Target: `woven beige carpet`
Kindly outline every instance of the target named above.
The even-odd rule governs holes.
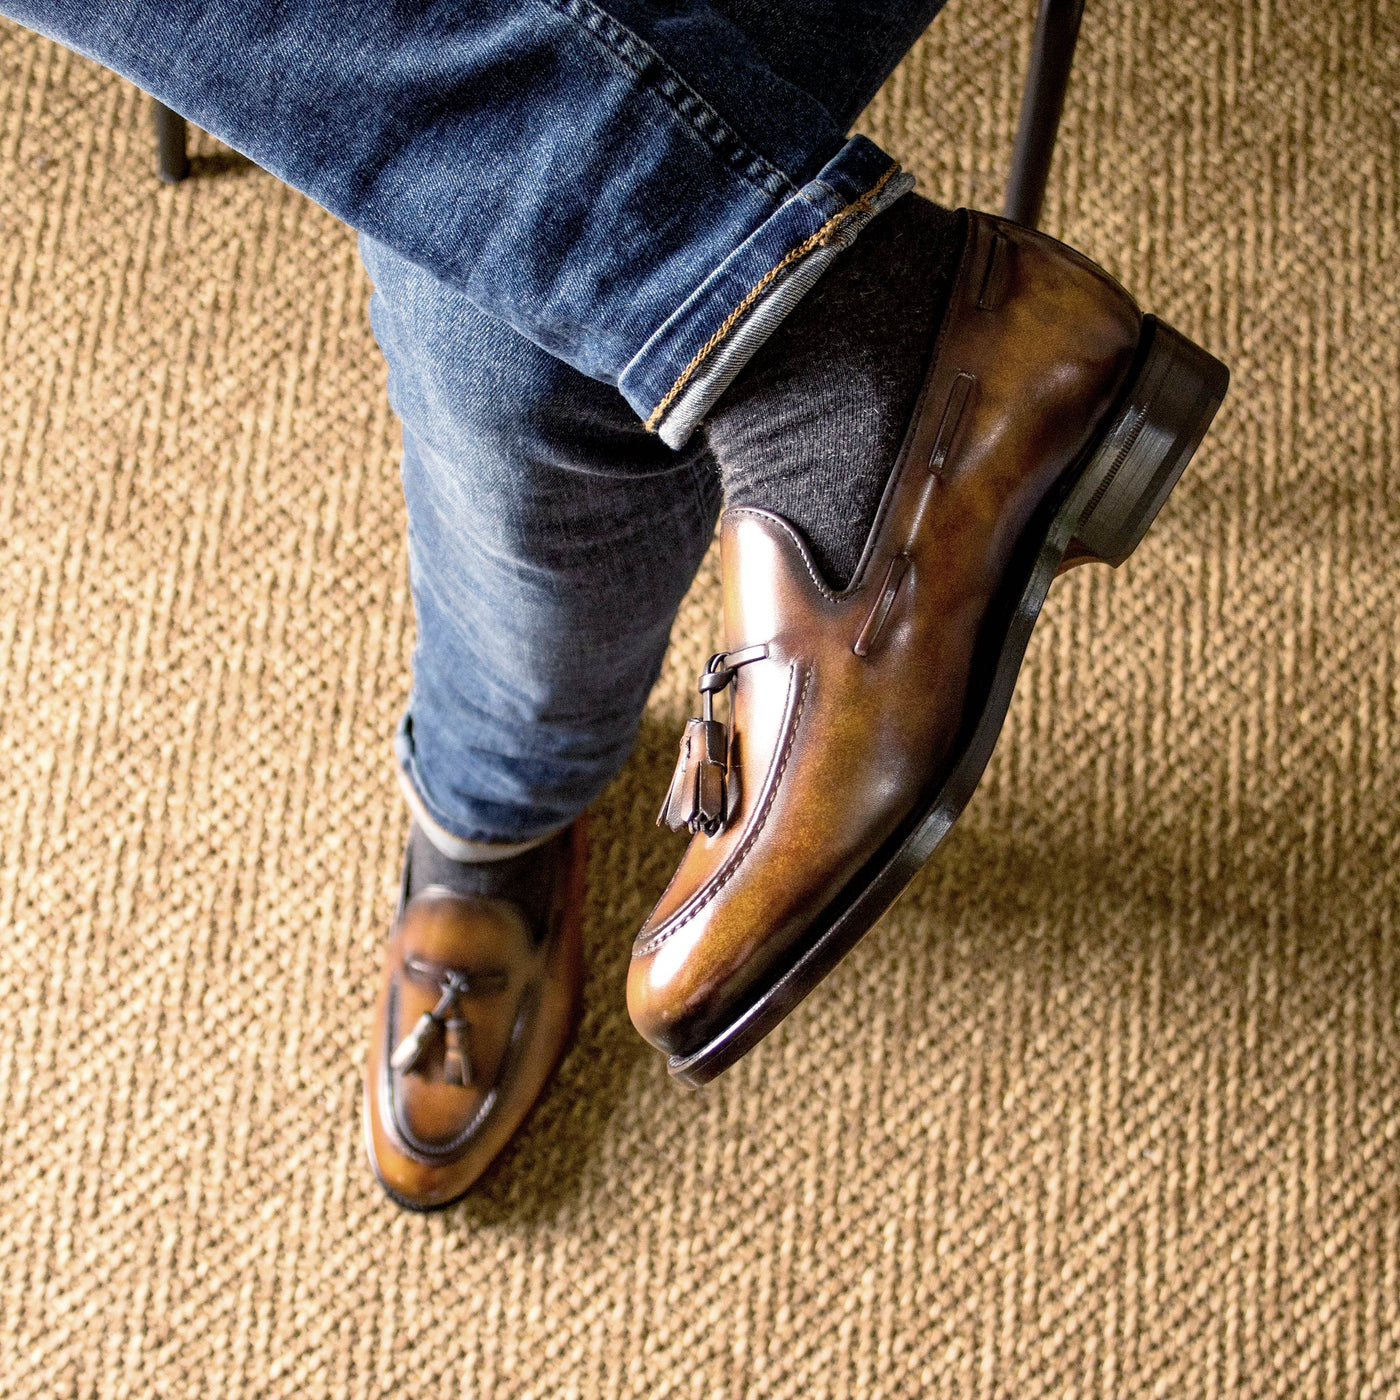
[[[351,234],[302,198],[205,140],[183,187],[156,184],[145,100],[121,81],[10,25],[0,26],[0,1397],[695,1397],[1379,1397],[1400,1395],[1400,18],[1394,0],[1263,2],[1091,0],[1045,221],[1234,367],[1234,390],[1213,434],[1141,552],[1118,572],[1082,569],[1055,587],[994,763],[964,822],[891,915],[771,1040],[708,1092],[683,1094],[630,1031],[621,1002],[627,943],[679,852],[651,823],[717,610],[712,566],[687,603],[634,760],[597,809],[587,928],[592,968],[580,1041],[529,1127],[468,1202],[435,1219],[405,1216],[383,1200],[363,1164],[356,1110],[371,992],[406,826],[388,761],[411,639],[394,437]],[[865,124],[944,200],[998,205],[1029,36],[1029,0],[957,0],[879,97]]]

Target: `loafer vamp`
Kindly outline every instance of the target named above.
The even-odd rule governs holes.
[[[740,670],[733,699],[732,766],[738,776],[737,799],[721,832],[694,837],[673,879],[636,940],[629,978],[629,1009],[646,1037],[672,1051],[728,1014],[732,1000],[782,958],[810,922],[901,823],[942,762],[956,729],[963,690],[932,678],[967,675],[975,628],[930,622],[979,612],[964,599],[934,600],[938,579],[930,579],[920,607],[901,610],[875,657],[857,658],[850,648],[871,605],[865,591],[833,596],[811,575],[804,545],[777,516],[746,509],[725,514],[721,541],[731,650],[760,637],[769,643],[769,656]],[[781,598],[783,614],[750,622],[745,600]]]
[[[431,888],[410,901],[392,938],[387,961],[388,992],[380,1051],[388,1076],[388,1104],[397,1133],[411,1150],[426,1155],[449,1155],[482,1127],[485,1116],[500,1099],[499,1086],[511,1044],[529,1034],[528,1017],[538,999],[544,959],[518,909],[503,901],[464,897]],[[419,1065],[409,1072],[392,1067],[393,1051],[440,1002],[442,978],[449,972],[466,973],[468,987],[459,1004],[458,1058],[466,1065],[468,1084],[447,1075],[447,1033],[434,1034]]]

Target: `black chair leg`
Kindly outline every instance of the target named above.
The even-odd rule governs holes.
[[[190,166],[187,154],[186,123],[184,118],[153,99],[153,119],[156,136],[157,152],[157,173],[162,181],[168,183],[179,183],[189,174]]]
[[[1032,228],[1038,224],[1079,30],[1084,0],[1040,0],[1028,74],[1021,107],[1010,176],[1003,213],[1006,218]]]

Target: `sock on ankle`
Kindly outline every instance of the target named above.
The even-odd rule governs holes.
[[[802,531],[830,584],[839,589],[848,585],[867,539],[930,360],[966,235],[966,219],[916,195],[907,195],[874,220],[773,333],[711,411],[703,430],[720,471],[727,506],[757,505],[781,515]]]
[[[478,862],[459,862],[441,853],[415,821],[411,829],[408,851],[408,897],[431,885],[443,886],[454,893],[506,899],[518,905],[537,934],[545,927],[554,893],[558,863],[567,858],[568,834],[566,830],[517,855],[503,859]]]

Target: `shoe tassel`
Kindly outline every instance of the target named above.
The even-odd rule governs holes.
[[[709,661],[698,685],[702,698],[702,717],[689,720],[683,735],[676,767],[656,824],[712,836],[720,833],[729,815],[737,808],[737,774],[731,772],[729,727],[713,717],[713,696],[733,684],[739,667],[768,655],[766,644],[731,653],[716,653]]]
[[[395,1049],[390,1059],[391,1069],[404,1074],[418,1071],[441,1033],[445,1038],[443,1068],[443,1077],[446,1083],[467,1088],[472,1084],[472,1073],[466,1038],[467,1024],[465,1019],[448,1013],[455,1011],[457,1001],[467,988],[457,976],[450,976],[443,984],[441,997],[433,1010],[422,1014],[408,1034]]]
[[[419,1018],[412,1029],[398,1045],[390,1059],[391,1068],[400,1073],[415,1072],[426,1057],[434,1042],[442,1023],[433,1012],[425,1012]]]
[[[470,1087],[472,1083],[472,1073],[466,1042],[467,1021],[454,1017],[445,1023],[445,1046],[443,1076],[447,1083],[461,1087]]]
[[[657,823],[675,830],[683,828],[712,835],[720,830],[726,813],[726,792],[728,736],[724,725],[712,719],[699,718],[688,720],[673,778]]]

